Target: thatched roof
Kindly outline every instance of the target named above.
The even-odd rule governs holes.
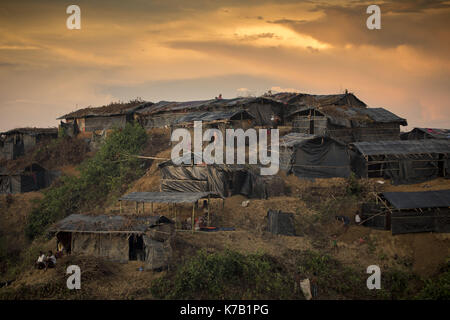
[[[284,93],[279,93],[269,96],[272,98],[287,104],[293,104],[301,106],[311,106],[320,107],[332,105],[344,105],[363,108],[367,106],[364,102],[357,98],[354,94],[350,93],[337,94],[323,95],[315,95],[302,93],[298,93],[282,92]]]
[[[59,232],[116,232],[143,233],[150,228],[165,223],[173,223],[171,220],[163,216],[113,216],[101,215],[97,216],[80,214],[73,214],[57,222],[50,227],[48,231]]]
[[[108,105],[103,106],[99,107],[89,107],[72,112],[62,116],[57,119],[68,119],[88,117],[105,116],[110,116],[128,114],[135,112],[137,110],[153,105],[153,103],[140,100],[133,100],[126,103],[120,102],[114,102]]]

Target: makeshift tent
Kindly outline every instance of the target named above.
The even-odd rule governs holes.
[[[411,130],[412,131],[402,133],[400,136],[401,140],[411,140],[432,139],[450,139],[450,130],[448,129],[426,128],[415,128]]]
[[[395,141],[365,142],[361,142],[350,144],[350,149],[356,152],[352,154],[352,168],[359,177],[381,177],[392,180],[394,184],[415,183],[435,178],[441,175],[445,177],[450,175],[450,140],[440,140],[431,139],[427,140]]]
[[[267,97],[239,97],[231,99],[217,99],[197,101],[174,102],[166,101],[161,101],[137,111],[136,116],[141,124],[147,128],[171,126],[176,122],[183,118],[188,117],[193,113],[202,112],[207,112],[211,113],[208,117],[214,117],[212,113],[231,112],[243,111],[244,110],[254,118],[255,124],[261,126],[271,126],[276,125],[275,118],[283,119],[283,113],[285,108],[285,104]]]
[[[423,232],[450,232],[450,190],[439,190],[437,191],[411,192],[386,192],[376,195],[376,203],[367,204],[363,206],[363,225],[392,230],[392,234],[397,234]],[[374,222],[375,218],[379,220]]]
[[[332,138],[324,136],[319,136],[297,133],[291,133],[280,138],[280,168],[299,177],[306,178],[317,178],[348,177],[350,174],[350,159],[349,152],[346,145]]]
[[[95,216],[76,214],[72,214],[52,226],[49,230],[51,234],[56,234],[57,244],[61,244],[67,253],[91,255],[105,258],[112,261],[125,263],[130,260],[135,260],[139,258],[144,262],[145,268],[150,270],[164,267],[168,265],[172,252],[170,243],[174,230],[174,222],[163,216],[107,216],[103,215]]]
[[[273,210],[269,209],[267,215],[268,231],[274,234],[293,236],[297,235],[296,234],[295,229],[294,217],[292,213],[286,213],[279,210]]]
[[[244,165],[224,165],[208,164],[202,163],[194,166],[194,159],[190,158],[192,165],[181,164],[176,166],[172,160],[170,160],[159,164],[161,176],[161,190],[168,192],[213,192],[225,197],[237,194],[241,194],[251,198],[258,198],[265,199],[272,196],[280,195],[284,193],[284,184],[281,178],[277,176],[261,176],[259,173],[260,168],[256,166]],[[175,160],[176,164],[182,161],[186,158],[195,157],[199,159],[200,155],[193,153],[189,153],[184,157]]]

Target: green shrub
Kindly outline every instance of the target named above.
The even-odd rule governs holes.
[[[425,280],[425,284],[421,291],[416,297],[417,299],[428,300],[450,300],[450,262],[447,262],[446,266],[442,268],[441,272],[438,276],[433,279],[429,279]]]
[[[103,203],[110,193],[119,193],[125,190],[130,182],[141,176],[144,172],[138,159],[127,156],[139,153],[147,141],[147,135],[144,129],[137,124],[127,124],[124,129],[116,129],[107,137],[94,157],[83,162],[79,167],[80,177],[63,177],[58,184],[44,191],[44,197],[33,210],[27,222],[26,231],[27,236],[31,239],[43,233],[46,227],[51,223],[68,215]]]
[[[363,190],[363,186],[361,185],[359,180],[353,172],[352,172],[348,178],[347,177],[346,188],[346,194],[349,195],[359,195],[361,194]]]
[[[293,291],[289,289],[293,283],[278,265],[269,256],[261,254],[254,254],[244,255],[234,251],[226,250],[222,252],[209,254],[205,251],[199,251],[196,256],[187,261],[178,268],[173,276],[167,275],[152,282],[151,291],[156,298],[173,299],[258,299],[289,298]]]

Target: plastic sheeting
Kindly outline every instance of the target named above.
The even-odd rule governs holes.
[[[162,178],[161,181],[161,190],[167,192],[213,192],[223,197],[235,194],[241,194],[251,198],[258,198],[265,199],[271,196],[280,195],[284,193],[284,185],[281,178],[277,176],[262,176],[257,173],[258,168],[252,168],[238,165],[234,166],[218,165],[192,165],[194,166],[175,165],[170,161],[159,165]]]
[[[267,216],[268,222],[268,231],[274,234],[286,235],[291,236],[296,236],[294,218],[292,213],[285,213],[280,211],[274,210],[268,210]]]
[[[438,190],[436,191],[410,192],[386,192],[382,193],[383,197],[396,209],[405,209],[428,208],[438,208],[436,207],[446,208],[450,207],[450,190]]]
[[[293,172],[296,176],[304,178],[320,178],[343,177],[348,177],[351,171],[349,151],[345,145],[329,137],[325,137],[297,134],[298,138],[297,142],[290,141],[286,146],[292,149],[292,156],[287,153],[280,153],[280,157],[292,157],[289,159],[281,158],[280,163],[291,163],[289,172]]]

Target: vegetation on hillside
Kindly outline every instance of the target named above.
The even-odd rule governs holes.
[[[44,191],[44,197],[32,212],[27,221],[26,234],[31,239],[43,233],[48,225],[68,215],[99,206],[110,196],[116,195],[127,188],[128,184],[142,175],[145,171],[140,165],[140,160],[126,155],[139,153],[147,141],[147,135],[144,129],[137,124],[128,124],[124,129],[116,129],[107,137],[97,153],[91,158],[84,161],[79,168],[80,173],[79,177],[63,176],[57,184]]]

